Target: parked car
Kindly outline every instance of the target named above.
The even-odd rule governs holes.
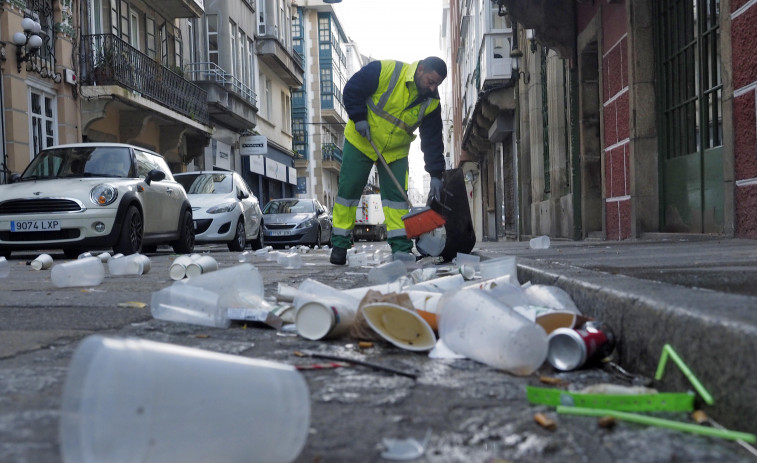
[[[279,247],[286,245],[302,245],[319,246],[330,242],[332,224],[327,210],[315,199],[282,198],[270,201],[263,210],[263,228],[266,243],[272,246]]]
[[[8,257],[15,250],[61,249],[68,258],[74,257],[86,250],[112,248],[115,253],[132,254],[162,244],[170,244],[177,253],[191,253],[194,248],[194,231],[191,206],[183,187],[175,181],[162,155],[142,148],[125,144],[103,143],[85,143],[54,146],[40,151],[22,173],[11,175],[9,184],[0,185],[0,255]]]
[[[262,212],[258,200],[242,177],[237,173],[229,171],[204,171],[175,174],[175,178],[185,189],[192,207],[195,229],[195,241],[200,242],[225,242],[230,251],[243,251],[249,241],[253,250],[262,249],[264,241],[262,229]]]

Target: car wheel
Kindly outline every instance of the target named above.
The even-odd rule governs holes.
[[[257,250],[261,249],[265,246],[264,241],[263,229],[262,222],[259,227],[257,237],[251,241],[251,247],[253,250]]]
[[[195,242],[194,225],[191,212],[192,211],[186,210],[183,215],[180,232],[179,239],[171,243],[174,251],[178,254],[189,254],[193,252]]]
[[[140,252],[143,235],[143,221],[140,211],[134,206],[130,206],[126,213],[122,226],[120,235],[114,249],[114,253],[120,253],[128,255]]]
[[[228,249],[235,252],[240,252],[244,250],[246,245],[246,240],[245,229],[243,221],[243,217],[240,217],[237,223],[235,236],[234,236],[233,240],[227,243]]]

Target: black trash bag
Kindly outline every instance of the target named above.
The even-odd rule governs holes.
[[[476,237],[471,216],[463,170],[459,168],[445,171],[440,201],[433,201],[428,205],[445,219],[446,243],[440,255],[446,263],[455,258],[458,252],[468,254],[475,247]],[[422,248],[418,247],[416,242],[416,247],[422,256],[429,255]]]

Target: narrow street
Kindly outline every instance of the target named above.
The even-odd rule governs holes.
[[[637,375],[633,380],[611,368],[587,368],[572,372],[557,372],[546,362],[536,373],[521,378],[470,360],[434,360],[424,352],[411,352],[380,341],[363,348],[354,338],[310,341],[290,331],[238,324],[224,330],[152,319],[149,306],[152,293],[172,284],[168,270],[176,255],[161,247],[151,258],[151,270],[145,275],[112,276],[107,274],[103,283],[92,288],[56,288],[50,280],[50,270],[36,271],[26,264],[36,253],[13,254],[10,275],[0,281],[3,296],[0,305],[0,461],[10,463],[62,463],[58,430],[62,388],[73,352],[81,340],[91,334],[137,338],[301,366],[309,390],[311,412],[308,439],[296,462],[381,462],[385,439],[428,439],[419,462],[713,462],[753,462],[753,456],[732,441],[620,421],[608,428],[599,428],[597,418],[557,414],[554,407],[530,404],[526,396],[526,385],[575,390],[602,383],[656,387],[654,379]],[[266,298],[275,297],[279,283],[297,287],[307,277],[340,289],[368,286],[368,267],[339,267],[328,264],[329,250],[314,250],[302,255],[303,267],[291,270],[257,255],[252,262],[262,273]],[[308,352],[373,363],[417,376],[413,378],[357,364],[336,368],[304,369],[315,364],[325,365],[332,361],[294,355],[298,352]],[[227,252],[225,246],[202,246],[195,251],[209,253],[223,269],[238,264],[239,253]],[[652,415],[683,422],[693,422],[686,412],[660,412]],[[228,399],[223,390],[214,390],[195,400],[221,402]],[[536,424],[534,414],[542,413],[557,423],[553,431]],[[387,250],[386,243],[358,243],[358,250]],[[486,256],[497,255],[496,243],[486,247]],[[561,380],[559,385],[542,383],[541,377]],[[52,254],[56,264],[65,261],[63,254]],[[132,387],[140,388],[140,378],[134,378]]]

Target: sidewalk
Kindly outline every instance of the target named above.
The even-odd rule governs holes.
[[[519,281],[556,285],[567,291],[584,314],[606,322],[614,331],[618,340],[616,354],[618,363],[631,372],[654,378],[663,345],[670,344],[714,398],[714,405],[706,406],[699,397],[696,402],[717,421],[731,429],[757,433],[757,324],[757,241],[693,235],[652,234],[640,239],[621,242],[601,241],[553,241],[549,250],[531,250],[528,242],[478,242],[472,253],[486,259],[511,254],[518,257]],[[673,362],[668,362],[662,381],[653,384],[662,391],[688,391],[694,388]]]

